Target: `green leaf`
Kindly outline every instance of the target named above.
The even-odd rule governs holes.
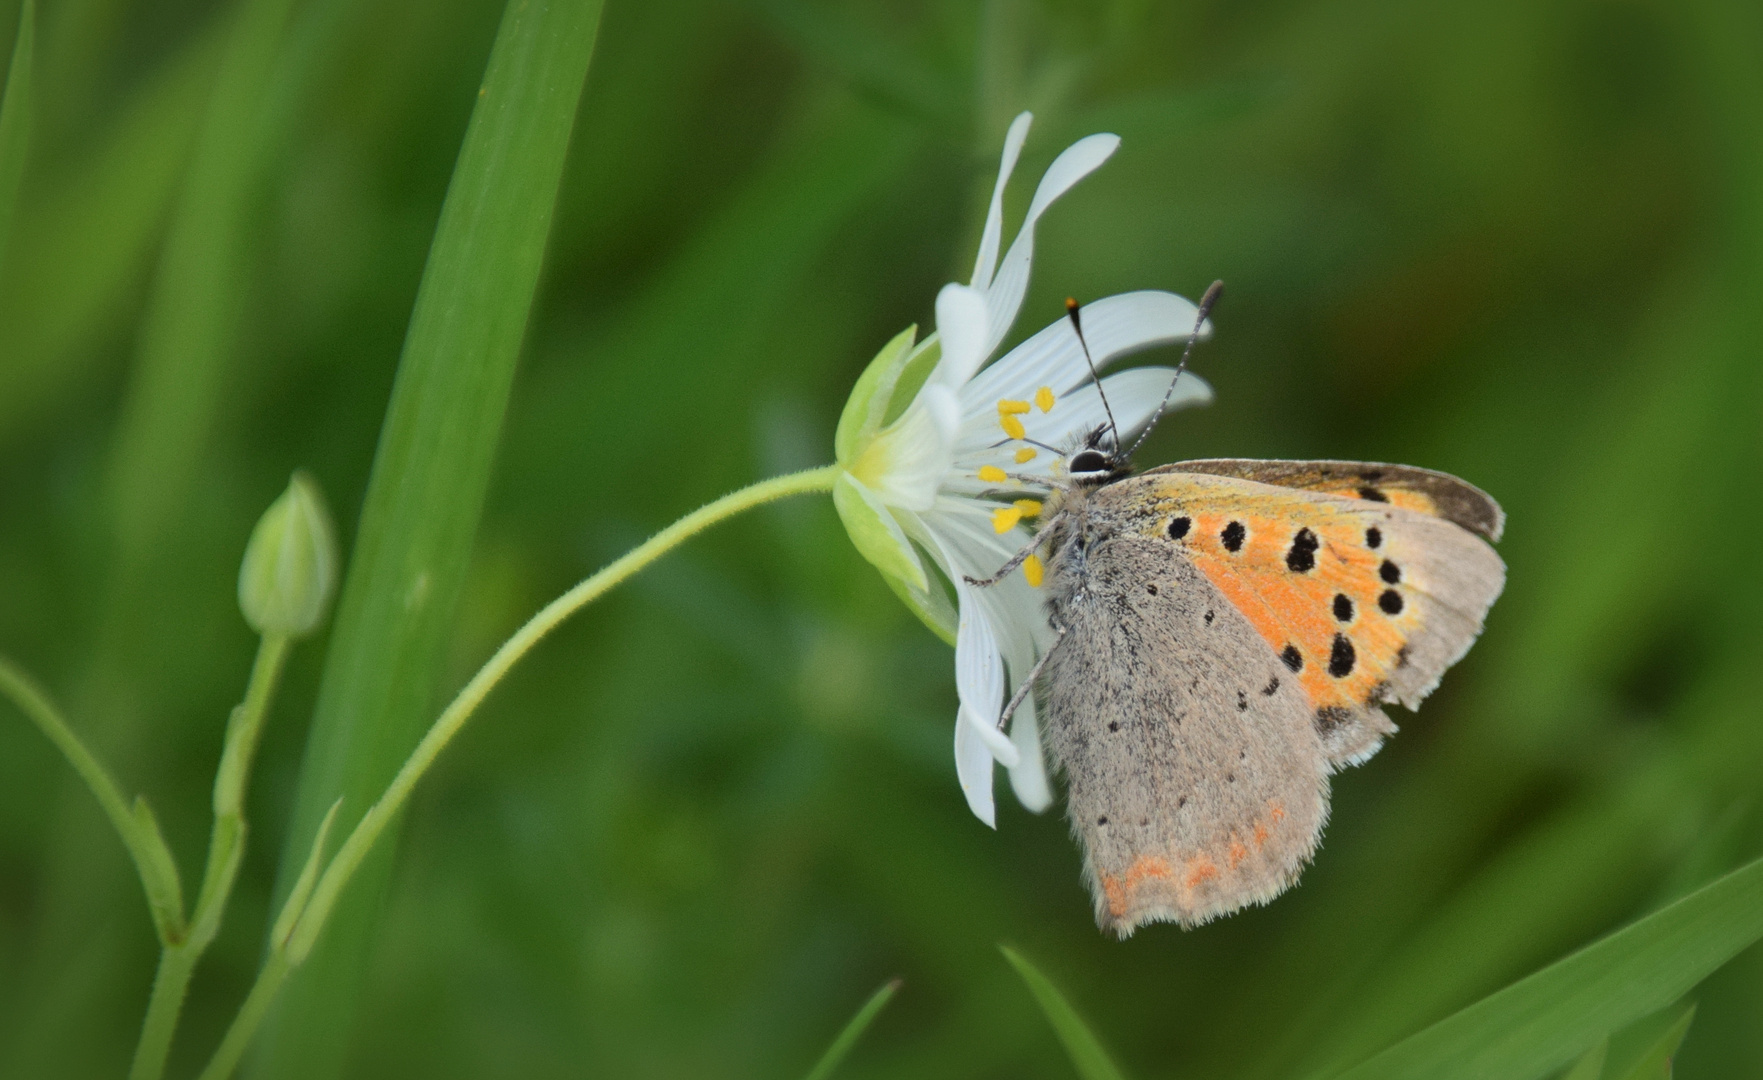
[[[896,578],[920,592],[929,589],[926,574],[903,529],[877,497],[848,473],[841,473],[833,489],[834,503],[848,534],[860,553],[888,578]]]
[[[270,939],[271,950],[285,948],[299,918],[306,906],[318,877],[328,836],[342,802],[340,797],[327,811],[314,836],[310,852],[271,930]]]
[[[1763,860],[1759,860],[1424,1030],[1338,1076],[1335,1080],[1380,1080],[1424,1076],[1438,1080],[1500,1077],[1504,1080],[1529,1080],[1566,1064],[1606,1034],[1667,1005],[1763,935]]]
[[[1696,1005],[1692,1002],[1670,1009],[1635,1026],[1613,1040],[1610,1053],[1609,1080],[1670,1080],[1672,1073],[1672,1059],[1684,1039],[1696,1013]]]
[[[900,374],[912,354],[917,328],[915,323],[889,341],[869,363],[855,384],[843,410],[835,434],[835,457],[840,464],[849,465],[857,453],[879,431]]]
[[[1080,1076],[1085,1080],[1123,1080],[1123,1075],[1109,1058],[1098,1040],[1051,981],[1010,946],[999,946],[1005,957],[1014,966],[1059,1037]]]
[[[25,0],[21,7],[17,35],[0,108],[0,257],[4,257],[14,211],[29,149],[32,101],[32,73],[35,35],[34,26],[35,0]]]
[[[894,979],[875,992],[839,1034],[808,1074],[806,1080],[827,1080],[833,1073],[869,1026],[898,990],[902,980]]]
[[[321,820],[338,797],[357,810],[336,823],[345,834],[380,794],[433,718],[435,697],[544,252],[569,139],[599,23],[600,0],[511,0],[505,11],[447,193],[416,300],[362,510],[357,539],[340,600],[280,872],[279,895],[288,896],[307,861]],[[264,1033],[259,1076],[325,1078],[339,1072],[382,893],[392,866],[393,843],[381,843],[336,908],[327,930]]]
[[[887,400],[881,423],[884,427],[899,418],[910,405],[941,359],[940,337],[934,333],[917,345],[908,356]]]

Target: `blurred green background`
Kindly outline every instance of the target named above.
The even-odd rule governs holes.
[[[1124,944],[1097,934],[1064,821],[1002,802],[996,834],[968,814],[953,776],[953,660],[850,547],[826,498],[784,503],[717,529],[577,618],[500,689],[420,792],[407,820],[354,1026],[339,1032],[349,1077],[799,1076],[872,989],[896,974],[906,982],[841,1076],[1071,1077],[1071,1064],[995,944],[1015,942],[1068,993],[1131,1076],[1277,1080],[1366,1055],[1763,851],[1763,621],[1763,11],[1748,3],[1587,0],[996,3],[610,0],[583,101],[534,314],[436,706],[535,608],[651,531],[727,489],[830,459],[833,422],[862,364],[907,322],[929,326],[937,287],[967,276],[1004,126],[1023,107],[1038,115],[1009,205],[1019,216],[1042,166],[1076,136],[1110,129],[1124,146],[1045,218],[1019,337],[1059,317],[1062,297],[1228,282],[1215,340],[1194,361],[1219,400],[1164,424],[1143,455],[1336,457],[1407,462],[1459,473],[1505,503],[1510,584],[1479,646],[1374,761],[1339,776],[1325,846],[1299,887],[1274,903],[1193,932],[1154,926]],[[164,244],[235,6],[228,0],[42,0],[31,164],[0,260],[0,649],[40,674],[129,789],[151,797],[188,876],[200,862],[222,729],[255,649],[233,593],[250,526],[299,466],[326,487],[348,548],[429,241],[502,8],[497,0],[294,2],[250,134],[223,271],[193,303],[217,305],[211,382],[167,389],[139,376],[157,318],[202,315],[152,297],[171,269]],[[6,706],[0,722],[0,1076],[121,1076],[137,1033],[157,947],[123,851],[52,747]],[[199,1067],[255,975],[327,641],[297,648],[251,791],[252,840],[233,909],[193,988],[172,1074]],[[1679,1077],[1763,1077],[1763,953],[1753,947],[1703,985]],[[9,56],[18,3],[0,0],[0,48]]]

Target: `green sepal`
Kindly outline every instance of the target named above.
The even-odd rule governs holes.
[[[901,373],[912,355],[917,327],[915,323],[889,341],[876,355],[856,382],[843,410],[835,434],[835,456],[840,464],[849,464],[860,450],[881,428]]]
[[[884,575],[884,579],[895,594],[924,625],[951,647],[955,646],[958,615],[943,586],[940,575],[934,575],[931,587],[925,590],[918,590],[900,579]]]
[[[186,933],[180,875],[153,812],[143,797],[137,796],[131,808],[132,823],[135,833],[134,853],[155,926],[162,943],[172,945],[182,942]]]
[[[907,357],[897,378],[881,419],[880,427],[884,427],[898,419],[910,405],[941,359],[940,338],[934,333],[915,347]]]
[[[890,580],[897,578],[921,591],[928,589],[928,583],[921,563],[900,525],[877,498],[848,473],[841,473],[833,488],[833,497],[836,509],[858,551]]]

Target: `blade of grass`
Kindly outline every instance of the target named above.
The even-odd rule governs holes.
[[[277,891],[286,895],[307,859],[319,821],[338,798],[354,810],[336,826],[346,834],[396,773],[431,718],[436,686],[481,509],[548,234],[568,141],[597,31],[599,0],[513,0],[507,7],[437,225],[380,439],[323,677]],[[391,868],[393,844],[385,843],[372,855],[337,908],[325,937],[291,985],[264,1032],[258,1076],[323,1078],[340,1070],[379,902]]]
[[[876,991],[839,1034],[807,1075],[806,1080],[828,1080],[869,1026],[898,990],[902,980],[895,978]]]
[[[1609,1080],[1671,1080],[1673,1057],[1686,1036],[1697,1010],[1696,1003],[1686,1003],[1648,1020],[1613,1040],[1610,1053]]]
[[[1443,1080],[1458,1080],[1494,1076],[1515,1080],[1542,1076],[1568,1062],[1608,1032],[1668,1005],[1763,934],[1763,860],[1759,860],[1606,938],[1490,996],[1335,1077],[1339,1080],[1380,1080],[1419,1076]]]
[[[1601,1041],[1588,1051],[1562,1076],[1561,1080],[1601,1080],[1609,1047],[1607,1039]]]
[[[1021,977],[1057,1034],[1079,1075],[1085,1080],[1124,1080],[1123,1075],[1107,1055],[1100,1042],[1052,982],[1015,950],[1007,946],[999,946],[1002,952]]]
[[[32,79],[35,33],[35,0],[26,0],[21,6],[18,29],[0,108],[0,263],[4,259],[18,192],[22,182],[30,138]]]

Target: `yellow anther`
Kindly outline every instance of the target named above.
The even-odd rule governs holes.
[[[1015,461],[1019,464],[1025,463],[1033,459],[1037,453],[1036,449],[1032,447],[1021,447],[1015,453]]]
[[[1015,415],[1007,414],[1001,414],[1000,423],[1003,430],[1011,439],[1023,439],[1027,435],[1023,424]]]
[[[1017,415],[1029,413],[1031,407],[1030,402],[1005,399],[998,402],[998,409],[1001,415]]]
[[[1010,531],[1021,519],[1024,513],[1019,507],[1014,506],[999,507],[992,513],[992,523],[996,533],[1000,534]]]
[[[1039,516],[1042,510],[1042,505],[1040,501],[1032,499],[1020,499],[1015,501],[1013,505],[1020,510],[1024,518],[1034,518]]]
[[[1050,412],[1056,401],[1055,395],[1049,386],[1041,386],[1035,395],[1035,403],[1043,413]]]
[[[1026,579],[1031,586],[1037,588],[1041,586],[1044,576],[1044,570],[1042,562],[1036,555],[1030,554],[1023,562],[1022,569]]]
[[[992,465],[984,465],[979,468],[977,475],[980,480],[990,483],[1001,483],[1008,479],[1007,475],[1004,470]]]

